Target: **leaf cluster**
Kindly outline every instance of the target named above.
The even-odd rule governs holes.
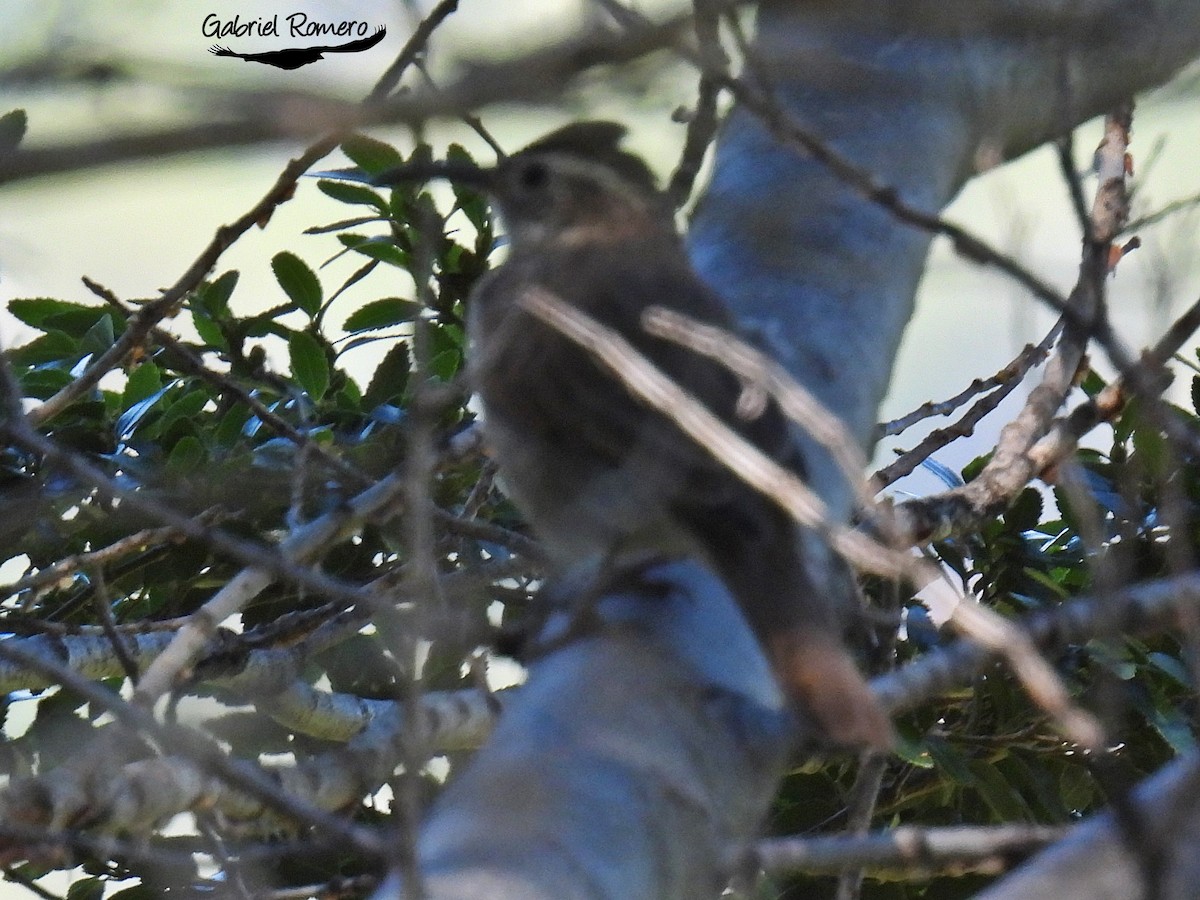
[[[1114,633],[1068,647],[1053,661],[1077,702],[1101,717],[1110,735],[1112,750],[1098,759],[1065,742],[1000,663],[969,684],[908,715],[898,723],[902,744],[884,777],[873,827],[903,825],[1066,824],[1098,811],[1169,760],[1196,749],[1196,694],[1187,648],[1176,634],[1142,639]],[[1004,514],[985,524],[978,532],[936,544],[935,555],[962,585],[988,606],[1012,617],[1053,609],[1083,594],[1099,595],[1116,586],[1176,573],[1200,552],[1200,460],[1180,454],[1136,399],[1112,423],[1107,448],[1081,450],[1051,486],[1027,487]],[[809,764],[788,778],[778,799],[774,828],[783,835],[841,826],[857,768],[843,764]],[[863,897],[892,900],[969,897],[979,890],[985,879],[956,872],[918,882],[884,875],[866,882]],[[899,664],[951,639],[932,624],[925,608],[913,600],[897,609],[903,625],[891,664]],[[1170,407],[1168,412],[1193,429],[1200,425],[1200,375],[1193,380],[1193,408]],[[975,478],[990,459],[984,455],[947,480],[948,488]],[[780,896],[812,896],[812,879],[777,887]],[[895,607],[895,592],[876,584],[871,591],[878,605]],[[1093,371],[1081,386],[1095,396],[1105,384]]]
[[[41,426],[42,432],[125,488],[155,498],[245,540],[271,545],[296,525],[337,510],[367,486],[407,466],[420,439],[442,457],[428,486],[429,498],[446,521],[460,515],[504,529],[520,526],[507,502],[480,480],[486,465],[478,453],[461,458],[445,452],[449,439],[475,421],[460,383],[464,354],[464,303],[473,283],[486,270],[496,235],[484,198],[466,189],[440,200],[417,184],[382,192],[323,178],[314,183],[339,212],[268,262],[279,294],[265,307],[241,290],[238,270],[217,271],[188,295],[173,323],[162,324],[112,373]],[[429,690],[467,686],[464,661],[492,638],[497,598],[518,611],[527,600],[529,575],[512,577],[497,589],[487,571],[514,556],[504,542],[462,535],[436,522],[432,554],[434,580],[458,574],[463,589],[432,599],[406,595],[407,571],[415,562],[404,512],[366,525],[323,551],[320,564],[326,574],[360,586],[384,579],[423,648],[422,684]],[[70,566],[60,579],[12,593],[1,612],[11,633],[66,633],[99,623],[99,603],[119,627],[149,627],[193,613],[242,568],[198,539],[153,540],[95,565]],[[7,514],[0,523],[0,561],[18,560],[29,574],[101,549],[159,525],[35,454],[8,447],[0,452],[0,493]],[[36,334],[5,356],[27,399],[45,400],[68,386],[127,330],[140,305],[35,297],[12,300],[8,311]],[[86,743],[101,713],[68,691],[8,695],[0,715],[22,703],[37,704],[29,723],[0,741],[0,767],[10,775],[49,771]],[[396,698],[411,675],[378,631],[364,628],[306,659],[308,681],[361,697]],[[199,669],[203,673],[230,667],[250,646],[288,645],[298,634],[277,632],[282,615],[313,611],[311,629],[334,614],[325,599],[281,579],[260,594],[241,616],[242,636]],[[237,756],[314,753],[323,743],[248,711],[226,714],[211,726]],[[423,145],[407,160],[390,145],[355,134],[341,148],[364,175],[432,155]],[[163,870],[129,863],[118,869],[94,859],[92,877],[76,883],[72,897],[135,874],[147,885],[162,885]],[[278,873],[282,883],[304,883],[359,871],[335,854],[314,874],[312,860],[282,859]],[[426,429],[414,429],[414,403],[423,391],[439,398],[435,409],[422,408]],[[349,276],[331,283],[328,264],[346,256],[358,262]],[[247,701],[197,683],[186,692],[240,705]],[[370,367],[353,351],[381,340],[389,349]],[[204,882],[194,867],[171,876],[174,885]],[[27,864],[19,874],[34,878],[55,865]],[[395,295],[396,284],[410,284],[411,294]]]

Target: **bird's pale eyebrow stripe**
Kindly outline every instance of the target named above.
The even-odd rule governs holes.
[[[601,161],[591,161],[574,154],[558,152],[535,153],[537,157],[552,160],[556,171],[597,183],[602,190],[621,195],[624,199],[635,202],[639,206],[646,206],[646,188],[632,182]]]

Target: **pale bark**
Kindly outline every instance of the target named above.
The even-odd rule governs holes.
[[[979,900],[1024,900],[1028,898],[1052,897],[1056,900],[1124,900],[1152,896],[1157,900],[1191,900],[1197,896],[1200,876],[1200,767],[1194,755],[1166,767],[1140,787],[1132,799],[1137,821],[1126,827],[1118,826],[1112,814],[1099,816],[1079,828],[1072,835],[1037,856],[1012,875],[977,896]],[[1149,866],[1162,879],[1155,894],[1149,893],[1142,868]]]
[[[426,896],[432,900],[568,900],[572,898],[644,898],[690,900],[720,894],[755,835],[793,741],[793,722],[753,637],[722,584],[695,563],[683,562],[659,567],[650,573],[652,588],[606,596],[585,621],[587,631],[532,665],[528,682],[509,704],[492,737],[461,776],[447,787],[421,831],[418,850]],[[374,895],[379,898],[406,896],[395,879]]]

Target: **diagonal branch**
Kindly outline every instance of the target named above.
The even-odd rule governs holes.
[[[906,531],[917,540],[926,541],[955,532],[970,531],[1003,510],[1038,472],[1028,452],[1044,436],[1074,383],[1096,324],[1104,320],[1104,283],[1109,271],[1109,247],[1126,213],[1125,184],[1129,110],[1118,110],[1106,119],[1106,139],[1097,157],[1101,179],[1092,210],[1091,233],[1095,238],[1086,242],[1077,283],[1070,297],[1071,315],[1065,315],[1062,335],[1057,348],[1047,364],[1040,384],[1031,392],[1018,416],[1003,429],[991,460],[977,478],[966,485],[939,494],[897,505],[896,513]]]
[[[799,873],[837,873],[856,867],[893,872],[903,871],[910,877],[950,870],[957,874],[969,871],[995,874],[1008,868],[1012,859],[1026,856],[1064,837],[1071,831],[1071,827],[1008,824],[995,826],[958,826],[925,828],[904,826],[859,836],[823,836],[800,838],[777,838],[760,841],[753,851],[762,868],[770,874]]]
[[[774,501],[800,524],[815,530],[848,562],[864,571],[926,584],[941,574],[923,559],[877,541],[829,518],[827,507],[795,473],[782,466],[736,432],[637,351],[625,338],[545,290],[529,290],[516,301],[525,311],[583,347],[636,397],[670,420],[741,479]],[[1016,625],[969,597],[963,597],[950,619],[965,635],[1003,656],[1036,704],[1049,714],[1069,738],[1084,747],[1099,747],[1104,733],[1095,718],[1075,706],[1060,679]]]

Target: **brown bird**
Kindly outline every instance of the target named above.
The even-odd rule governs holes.
[[[483,403],[485,428],[507,490],[554,558],[565,568],[585,562],[616,561],[638,554],[693,555],[708,563],[729,588],[766,651],[784,691],[838,744],[887,748],[893,731],[843,641],[845,611],[809,580],[802,561],[797,526],[775,503],[751,488],[665,417],[637,400],[585,350],[526,312],[518,300],[534,292],[551,295],[611,328],[745,438],[800,474],[804,467],[780,410],[771,402],[752,417],[737,408],[744,386],[722,365],[643,331],[640,315],[655,304],[736,332],[736,324],[720,299],[694,273],[674,225],[673,211],[643,160],[618,147],[626,129],[610,122],[585,122],[559,129],[488,170],[460,173],[489,191],[509,232],[509,258],[478,285],[469,300],[469,376]]]

